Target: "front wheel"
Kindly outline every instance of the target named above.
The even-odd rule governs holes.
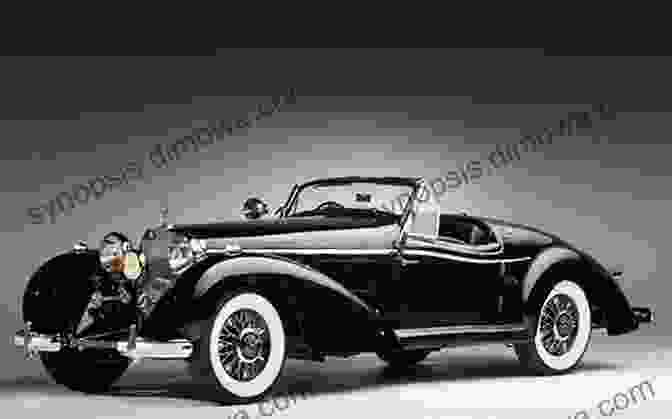
[[[532,329],[530,334],[532,340],[523,344],[515,344],[514,348],[521,363],[535,373],[542,375],[549,375],[565,373],[578,366],[589,344],[592,326],[590,305],[583,289],[575,282],[564,280],[555,285],[549,293],[537,313],[528,319],[528,323]]]
[[[242,291],[225,296],[220,300],[214,315],[204,323],[201,338],[195,343],[194,356],[190,368],[195,378],[204,381],[217,393],[227,401],[249,403],[260,399],[269,392],[279,377],[286,358],[286,336],[282,320],[275,306],[262,295],[251,291]]]

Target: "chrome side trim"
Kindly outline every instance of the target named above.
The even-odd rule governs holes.
[[[393,256],[399,252],[395,249],[302,249],[281,249],[264,248],[260,249],[243,249],[241,253],[258,254],[289,254],[312,255],[385,255]],[[464,262],[468,262],[480,264],[504,263],[519,262],[528,260],[532,257],[524,257],[504,259],[482,259],[465,257],[427,250],[404,249],[403,254],[406,255],[428,256]],[[231,254],[228,250],[211,248],[207,250],[207,254]]]
[[[317,248],[313,249],[270,249],[272,248],[263,249],[242,249],[242,253],[259,254],[302,254],[315,255],[319,254],[340,255],[393,255],[397,253],[396,249],[321,249]],[[206,253],[213,254],[230,254],[230,251],[225,249],[208,249]]]
[[[405,329],[399,329],[393,330],[399,339],[407,338],[422,337],[428,336],[447,335],[472,334],[485,333],[514,332],[521,332],[527,330],[526,325],[522,324],[485,325],[477,325],[451,326],[427,328]]]
[[[530,257],[523,257],[504,259],[481,259],[465,257],[426,250],[419,250],[409,249],[402,252],[406,255],[427,256],[456,261],[480,264],[507,263],[527,261],[533,259]]]

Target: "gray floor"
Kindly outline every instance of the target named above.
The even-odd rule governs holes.
[[[373,355],[367,354],[348,359],[330,359],[325,363],[289,361],[274,400],[260,405],[222,406],[204,396],[205,392],[191,381],[181,362],[145,361],[127,372],[108,395],[87,396],[69,391],[54,384],[37,368],[32,375],[0,383],[0,402],[4,417],[37,418],[45,415],[70,418],[123,417],[149,414],[185,418],[190,409],[198,407],[198,417],[236,418],[281,417],[321,419],[373,417],[394,418],[594,418],[611,416],[621,418],[668,418],[672,409],[666,402],[672,400],[672,338],[652,336],[644,331],[621,337],[593,336],[591,349],[586,355],[583,368],[569,375],[556,377],[530,377],[521,370],[512,350],[502,345],[453,349],[431,355],[425,362],[404,372],[391,372]],[[623,410],[615,411],[613,402],[604,405],[609,416],[601,413],[596,406],[604,399],[612,400],[617,393],[624,392],[645,380],[649,380],[655,393],[646,400],[629,401]],[[287,398],[286,393],[307,395]],[[620,407],[627,403],[621,398]]]

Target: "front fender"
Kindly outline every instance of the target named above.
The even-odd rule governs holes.
[[[231,278],[245,276],[257,276],[273,278],[280,276],[291,278],[295,281],[299,281],[303,285],[312,285],[322,290],[329,291],[339,296],[346,302],[358,311],[360,310],[370,315],[375,315],[376,311],[355,295],[340,284],[326,275],[310,267],[282,257],[272,256],[243,255],[221,261],[208,268],[195,285],[192,298],[198,299],[205,295],[212,287]]]
[[[363,308],[369,308],[365,303],[338,283],[315,269],[284,258],[263,256],[242,256],[219,262],[208,269],[197,283],[194,292],[194,298],[198,298],[205,294],[213,285],[229,277],[250,274],[286,275],[324,287],[328,288],[342,295]]]
[[[241,287],[261,290],[276,303],[282,316],[287,320],[290,335],[299,336],[311,347],[321,353],[344,353],[372,348],[377,337],[376,332],[379,328],[380,315],[376,310],[339,283],[319,271],[290,259],[277,256],[240,255],[217,262],[207,268],[196,282],[191,295],[195,310],[193,320],[203,319],[208,316],[214,302],[228,290]],[[194,338],[198,336],[199,329],[188,326],[184,329]]]
[[[31,275],[23,294],[22,303],[23,322],[31,322],[34,330],[41,333],[55,333],[64,332],[73,321],[79,320],[89,301],[90,296],[94,289],[92,277],[101,270],[98,253],[93,251],[63,253],[49,259],[40,265],[36,271]]]

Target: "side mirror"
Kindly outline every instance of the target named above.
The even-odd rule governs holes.
[[[261,218],[269,213],[269,209],[267,204],[259,198],[253,197],[247,199],[244,203],[241,211],[244,218],[252,220]]]

